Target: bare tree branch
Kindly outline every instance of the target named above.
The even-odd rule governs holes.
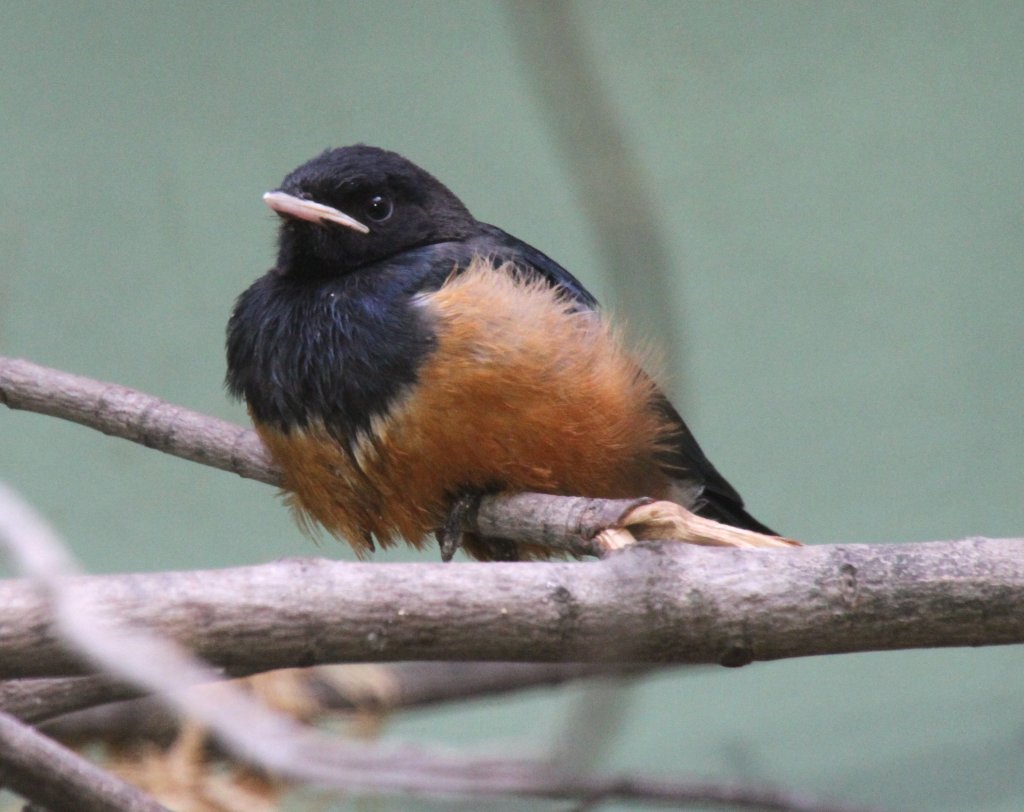
[[[102,382],[45,367],[23,360],[0,356],[0,402],[10,408],[31,411],[67,420],[180,457],[274,485],[279,484],[279,474],[253,431],[170,404],[155,397],[116,384]]]
[[[408,662],[390,664],[321,666],[308,669],[309,690],[326,711],[399,711],[449,702],[488,697],[533,688],[556,686],[574,680],[630,677],[649,672],[650,664],[584,663],[434,662]],[[138,688],[102,675],[0,680],[0,710],[31,724],[56,719],[44,729],[58,739],[97,736],[104,730],[114,736],[119,729],[126,737],[163,738],[178,724],[175,715],[159,710],[158,703]],[[254,670],[227,676],[246,676],[263,670]],[[152,737],[143,727],[153,727]]]
[[[855,812],[854,808],[825,801],[776,787],[753,786],[734,782],[666,781],[641,777],[579,777],[564,773],[564,788],[548,797],[583,798],[586,809],[597,809],[601,804],[621,800],[649,803],[689,805],[696,803],[722,809],[773,809],[794,812]],[[409,707],[451,697],[449,683],[453,680],[467,690],[517,688],[527,679],[561,680],[589,666],[582,665],[530,665],[503,663],[484,664],[405,663],[388,669],[397,680],[397,689],[402,698],[391,700],[389,707]],[[139,738],[169,743],[178,733],[177,719],[162,711],[151,698],[141,700],[119,703],[66,717],[45,728],[48,734],[75,744],[96,740],[120,744]],[[324,685],[328,692],[325,700],[332,708],[357,709],[350,695],[335,694],[332,680]],[[314,673],[329,669],[309,669]],[[329,670],[342,670],[347,667],[335,667]],[[402,681],[408,686],[403,694]]]
[[[478,797],[505,795],[558,799],[584,799],[592,803],[623,799],[641,802],[678,805],[700,804],[722,808],[768,810],[783,812],[868,812],[863,808],[817,800],[806,794],[783,790],[775,787],[709,782],[679,782],[640,777],[577,776],[563,773],[547,764],[527,761],[439,759],[410,748],[395,751],[385,764],[373,764],[376,749],[364,742],[356,746],[365,756],[354,771],[338,768],[337,785],[353,790],[399,793],[456,794]],[[165,807],[10,716],[0,713],[0,786],[8,786],[21,795],[56,811],[71,810],[78,812],[167,812]],[[320,759],[322,766],[331,767],[330,758]]]
[[[317,744],[329,763],[333,758],[342,769],[350,768],[347,749],[343,752],[327,738],[267,708],[230,683],[169,638],[159,636],[112,613],[85,590],[81,590],[71,576],[78,569],[75,561],[47,522],[10,489],[0,483],[0,547],[28,577],[30,587],[52,616],[53,633],[77,656],[114,676],[138,685],[160,696],[165,702],[210,727],[221,741],[241,758],[285,775],[332,784],[331,768],[300,757]],[[197,684],[204,687],[203,691],[182,691]]]
[[[790,550],[783,554],[648,544],[591,564],[367,565],[303,559],[217,572],[62,578],[61,587],[120,624],[149,627],[203,653],[230,673],[337,661],[455,659],[746,664],[755,660],[863,650],[1024,642],[1024,540],[975,540],[897,546],[848,545]],[[254,434],[122,388],[0,357],[0,403],[60,416],[191,459],[275,484],[279,479]],[[511,793],[552,798],[659,798],[659,784],[642,779],[582,779],[536,763],[450,759],[405,750],[367,752],[327,745],[317,736],[296,742],[304,776],[368,791],[449,793],[482,796]],[[90,667],[63,648],[46,591],[28,582],[0,583],[0,677],[48,677],[90,673]],[[541,496],[536,516],[494,535],[549,538],[572,552],[588,552],[595,528],[578,517],[622,507]],[[775,806],[770,793],[742,788],[752,809],[828,809],[785,796]],[[744,805],[717,786],[704,802]],[[688,797],[694,786],[671,784],[672,800]],[[491,521],[490,506],[504,502],[493,498],[481,507],[479,523]]]
[[[53,810],[79,810],[83,812],[169,812],[165,808],[135,788],[92,764],[80,756],[5,713],[0,712],[0,787],[8,787],[27,799]]]
[[[306,692],[317,702],[321,712],[376,712],[385,714],[450,702],[490,697],[533,688],[552,687],[579,680],[634,677],[651,671],[648,664],[548,663],[409,662],[405,663],[319,666],[300,670]],[[41,726],[48,734],[61,741],[84,738],[114,737],[164,740],[171,737],[178,728],[178,718],[141,690],[99,675],[94,676],[27,679],[0,681],[0,710],[32,724],[54,720]]]
[[[116,384],[100,382],[23,361],[0,356],[0,402],[14,409],[25,409],[65,419],[178,456],[271,484],[280,484],[280,476],[255,433]],[[530,494],[485,497],[477,510],[466,515],[465,530],[493,537],[512,538],[577,555],[598,555],[639,538],[673,538],[700,544],[783,547],[796,543],[735,528],[710,521],[672,503],[638,499],[609,500]]]
[[[944,646],[992,645],[1024,642],[1024,539],[976,540],[893,545],[843,545],[800,548],[777,553],[647,543],[595,563],[372,564],[300,559],[208,572],[153,573],[75,578],[70,583],[105,613],[174,638],[227,670],[291,667],[336,662],[438,660],[575,661],[745,664],[751,661],[844,652]],[[0,582],[0,678],[66,676],[89,671],[61,645],[46,603],[29,583]]]
[[[89,579],[71,577],[76,564],[46,522],[10,490],[0,485],[0,545],[31,578],[27,583],[31,596],[50,617],[47,622],[90,662],[158,694],[162,699],[209,726],[218,739],[243,760],[290,780],[339,789],[392,793],[410,792],[481,797],[511,794],[536,797],[600,799],[615,797],[679,802],[693,800],[694,785],[663,783],[642,778],[608,779],[577,775],[548,762],[471,758],[422,752],[414,748],[346,742],[303,725],[266,707],[226,682],[216,683],[217,675],[178,645],[111,610],[117,608],[89,589]],[[724,801],[733,806],[790,810],[806,808],[790,804],[791,796],[766,788],[735,788],[698,784],[698,797],[714,804]],[[39,795],[74,785],[74,761],[51,749],[51,766],[61,774],[47,777]],[[39,764],[27,748],[41,737],[29,730],[31,737],[14,741],[15,749],[8,760],[14,780],[23,781],[19,766]],[[5,715],[14,734],[25,733],[22,723]],[[91,785],[93,793],[103,793],[106,785]],[[201,690],[181,690],[205,682]],[[61,799],[56,809],[71,808]],[[812,809],[830,809],[814,803]],[[794,804],[805,800],[792,795]]]
[[[578,4],[546,0],[516,1],[504,4],[526,73],[577,192],[577,201],[590,223],[601,262],[621,313],[640,313],[665,336],[662,346],[677,348],[686,345],[681,339],[680,293],[671,282],[678,272],[664,225],[656,215],[659,207],[650,205],[655,193],[630,138],[631,128],[625,127],[608,88],[601,82],[602,66],[586,43],[586,15]],[[622,268],[644,268],[644,285],[634,284],[630,275],[621,273]]]
[[[37,723],[50,719],[100,705],[132,700],[145,694],[139,689],[101,674],[89,676],[0,680],[0,710],[28,723]]]

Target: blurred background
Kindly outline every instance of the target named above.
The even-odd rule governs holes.
[[[141,389],[197,410],[244,423],[244,411],[223,395],[223,328],[235,297],[274,261],[275,219],[259,199],[291,169],[326,147],[364,141],[399,151],[444,180],[474,212],[557,258],[640,336],[665,350],[667,386],[708,454],[764,522],[808,543],[912,541],[1024,533],[1024,200],[1024,5],[1018,2],[770,3],[714,2],[182,3],[6,3],[0,16],[0,353]],[[760,780],[898,810],[1019,810],[1024,804],[1024,656],[1019,648],[854,655],[720,669],[675,670],[627,687],[544,691],[401,716],[386,736],[540,756],[569,740],[590,702],[618,715],[588,757],[599,769],[686,778]],[[350,556],[340,543],[311,544],[268,488],[48,418],[4,411],[0,413],[0,475],[52,519],[90,569],[100,572],[228,566],[300,555]],[[374,809],[416,809],[404,799]]]

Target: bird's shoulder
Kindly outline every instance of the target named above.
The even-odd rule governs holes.
[[[511,263],[521,270],[536,275],[561,291],[583,307],[597,309],[598,302],[579,280],[557,262],[539,250],[499,228],[485,223],[480,223],[478,233],[464,242],[469,254],[489,258],[494,264]]]

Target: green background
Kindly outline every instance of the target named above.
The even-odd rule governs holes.
[[[561,74],[562,49],[531,47],[543,8],[513,3],[6,3],[0,13],[0,352],[134,387],[204,412],[243,422],[245,413],[223,395],[223,328],[234,297],[273,261],[274,219],[258,198],[292,168],[325,147],[361,141],[397,149],[445,180],[473,211],[558,258],[640,333],[665,346],[671,391],[709,455],[764,521],[805,542],[892,542],[1022,534],[1024,375],[1024,7],[1023,3],[580,3],[571,7],[572,27],[646,194],[625,200],[606,187],[596,199],[622,223],[652,224],[668,251],[670,290],[646,288],[644,265],[610,268],[573,141],[577,109],[544,101],[544,89]],[[540,754],[563,742],[596,702],[620,713],[615,730],[594,758],[600,767],[686,777],[764,780],[899,810],[1019,810],[1024,804],[1024,699],[1020,648],[859,655],[669,673],[626,689],[557,691],[404,716],[389,729],[396,736]],[[89,568],[99,571],[225,566],[297,555],[348,556],[342,545],[311,546],[267,488],[48,418],[0,411],[0,474],[54,521]]]

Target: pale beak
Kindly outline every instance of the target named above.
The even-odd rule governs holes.
[[[281,215],[293,217],[315,223],[332,222],[346,227],[361,233],[369,233],[370,229],[365,225],[341,211],[332,207],[313,201],[300,198],[281,191],[270,191],[263,194],[263,200],[272,210]]]

